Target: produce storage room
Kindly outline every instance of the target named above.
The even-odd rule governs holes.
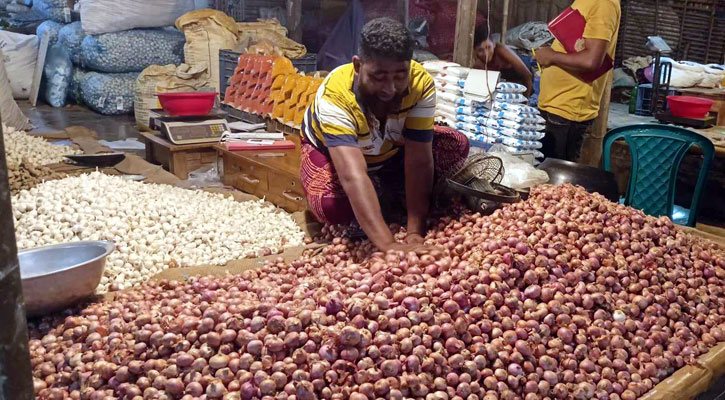
[[[0,0],[0,400],[717,400],[725,394],[725,0]]]

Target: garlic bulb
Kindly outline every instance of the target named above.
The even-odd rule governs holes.
[[[139,183],[97,172],[88,174],[43,183],[29,190],[23,190],[12,197],[12,202],[18,247],[22,249],[79,240],[108,240],[116,243],[116,250],[107,259],[105,274],[98,289],[99,293],[128,288],[145,280],[170,266],[189,266],[205,264],[223,265],[234,259],[264,255],[281,251],[284,247],[302,245],[305,235],[288,214],[262,201],[239,202],[220,194],[189,190],[166,185]]]
[[[15,169],[24,159],[32,165],[43,165],[61,162],[65,159],[62,156],[72,154],[80,154],[80,151],[64,145],[54,145],[41,137],[29,135],[23,131],[19,131],[3,125],[3,135],[7,160],[8,169]]]

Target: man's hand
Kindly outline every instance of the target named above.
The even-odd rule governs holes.
[[[411,233],[407,235],[405,239],[405,243],[410,244],[423,244],[425,239],[423,238],[421,234],[415,233]]]
[[[537,49],[535,53],[535,59],[541,66],[545,68],[550,66],[554,64],[554,59],[559,53],[555,51],[550,47],[542,47]]]

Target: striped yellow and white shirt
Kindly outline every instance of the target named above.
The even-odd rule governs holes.
[[[404,97],[399,111],[388,115],[383,133],[376,117],[366,111],[365,105],[361,103],[356,84],[356,77],[353,65],[349,64],[338,67],[330,73],[318,90],[305,115],[301,130],[304,138],[319,150],[325,152],[326,148],[338,146],[357,146],[365,156],[369,169],[375,170],[400,151],[405,139],[424,142],[432,141],[436,95],[434,81],[427,71],[417,62],[411,60],[409,82],[409,86]]]

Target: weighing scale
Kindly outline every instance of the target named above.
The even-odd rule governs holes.
[[[162,135],[175,145],[182,145],[219,142],[223,133],[229,130],[227,119],[227,113],[220,110],[212,110],[209,114],[200,116],[173,116],[162,110],[152,110],[150,113],[150,129],[160,131]]]
[[[649,36],[645,46],[654,53],[653,60],[654,65],[653,72],[653,77],[650,110],[650,115],[656,116],[660,113],[659,108],[666,109],[666,98],[669,93],[672,70],[672,64],[669,62],[662,62],[662,56],[670,54],[672,51],[671,47],[659,36]]]
[[[697,119],[693,118],[679,117],[672,115],[670,111],[666,111],[655,114],[655,116],[658,121],[665,124],[671,124],[685,126],[700,129],[706,129],[715,126],[717,122],[717,117],[708,114],[703,118]]]

